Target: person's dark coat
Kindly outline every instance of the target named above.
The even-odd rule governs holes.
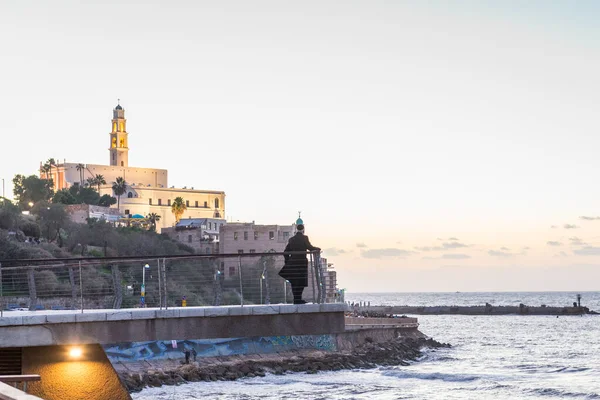
[[[279,273],[280,276],[290,282],[292,286],[301,287],[308,287],[308,261],[305,254],[284,254],[285,261],[284,266]],[[299,231],[295,235],[290,238],[284,252],[305,252],[308,250],[313,251],[320,250],[319,248],[314,246],[310,243],[309,238]]]

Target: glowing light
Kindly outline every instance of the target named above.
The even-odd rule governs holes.
[[[78,347],[74,347],[69,350],[69,356],[72,358],[80,358],[82,354],[82,349]]]

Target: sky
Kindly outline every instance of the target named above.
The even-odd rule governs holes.
[[[14,174],[35,174],[40,162],[51,157],[72,162],[107,164],[111,113],[120,98],[128,121],[131,166],[169,169],[169,185],[226,191],[226,218],[265,224],[291,224],[301,209],[308,235],[338,271],[339,286],[353,292],[435,291],[598,290],[600,278],[599,127],[600,60],[599,3],[594,1],[295,1],[35,1],[0,1],[0,111],[1,131],[0,174],[9,196]]]

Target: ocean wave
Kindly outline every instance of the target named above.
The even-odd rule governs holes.
[[[423,373],[411,371],[395,369],[390,369],[386,370],[381,370],[383,376],[391,377],[395,377],[405,379],[439,380],[447,382],[469,382],[478,380],[483,378],[481,376],[464,374],[451,374],[438,372],[428,373]]]
[[[541,396],[558,397],[562,398],[569,397],[573,398],[596,399],[600,399],[600,395],[596,393],[588,393],[574,392],[568,391],[552,388],[537,388],[533,389],[528,389],[524,390],[525,393],[537,395]]]

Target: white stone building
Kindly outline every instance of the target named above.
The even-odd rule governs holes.
[[[52,178],[54,182],[56,190],[68,188],[77,183],[85,184],[88,178],[93,178],[100,174],[107,183],[99,186],[100,195],[109,194],[114,196],[112,185],[118,177],[122,177],[127,183],[127,189],[120,199],[120,213],[125,216],[138,214],[144,216],[154,212],[161,217],[157,224],[158,229],[175,226],[175,217],[171,210],[171,204],[176,197],[182,197],[186,203],[187,209],[181,218],[210,218],[225,219],[225,193],[221,191],[196,190],[192,187],[180,189],[168,186],[168,170],[162,169],[132,167],[128,165],[128,156],[129,146],[126,128],[125,110],[118,104],[113,111],[113,117],[111,121],[111,131],[109,135],[109,165],[101,165],[64,162],[52,167],[51,171],[47,173],[40,169],[40,176]]]

